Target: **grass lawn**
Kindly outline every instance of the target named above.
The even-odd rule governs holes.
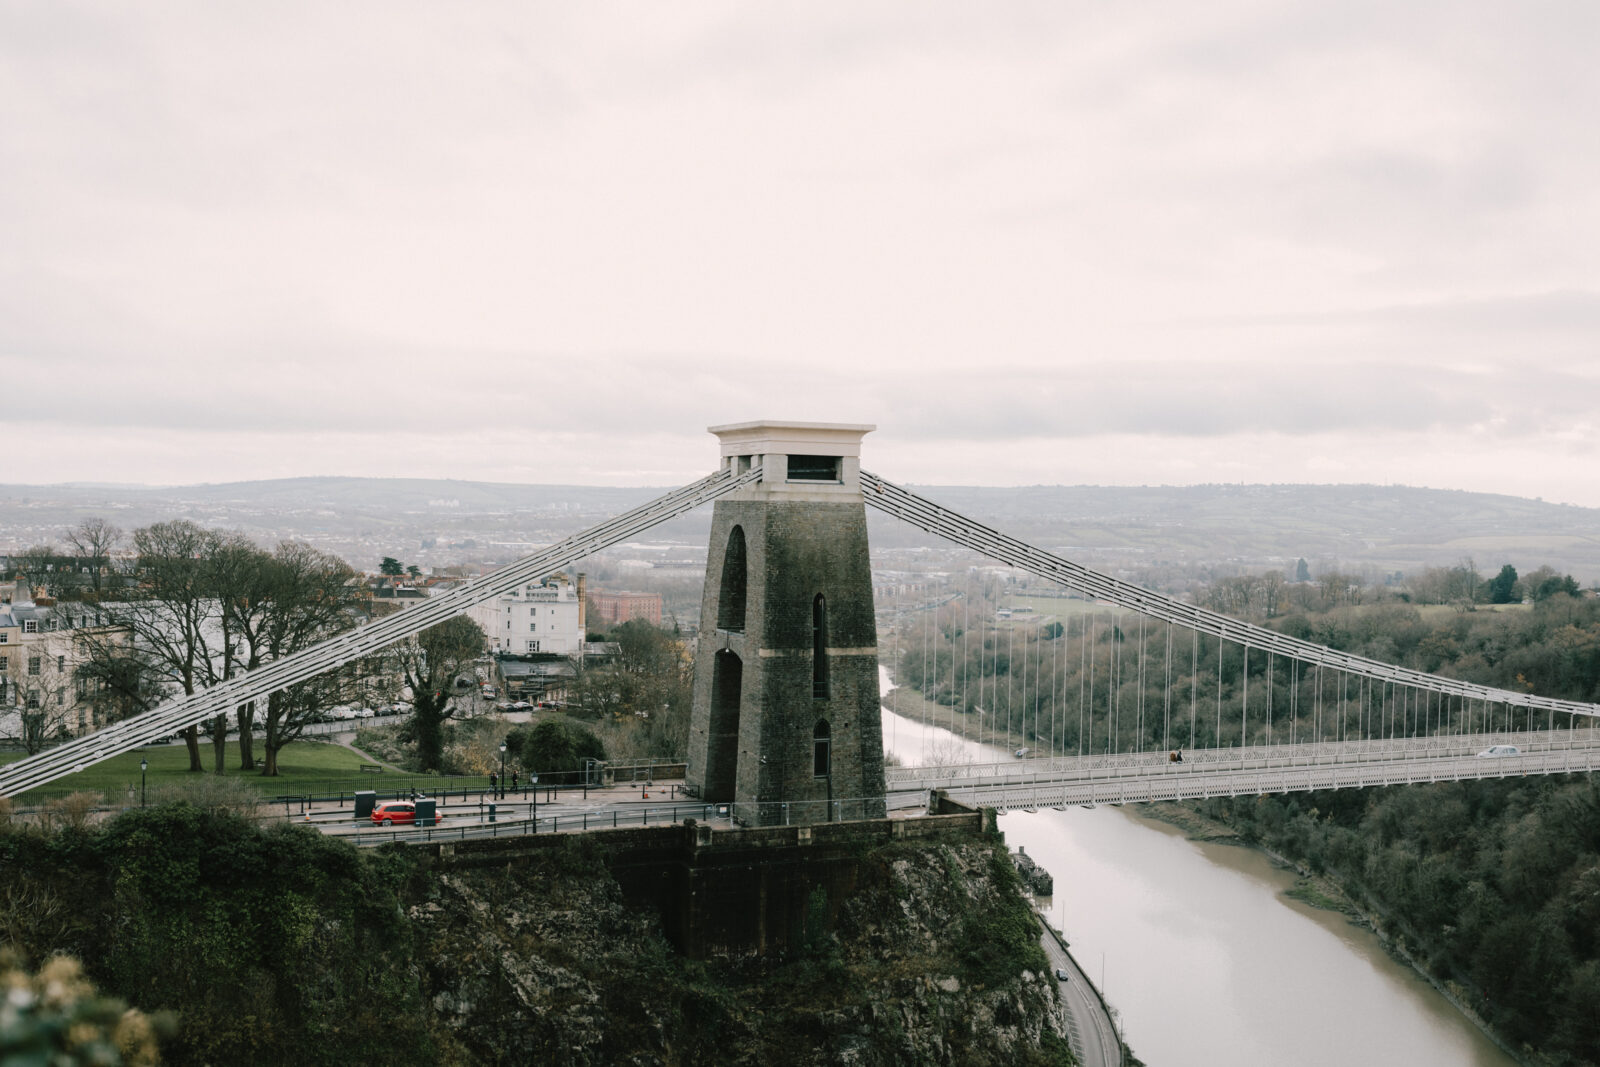
[[[359,765],[368,761],[342,745],[312,741],[292,742],[279,753],[279,776],[267,779],[256,772],[239,771],[237,743],[229,741],[225,777],[235,778],[268,795],[364,789],[396,789],[411,777],[393,772],[378,774],[360,772]],[[200,776],[189,773],[187,751],[184,745],[159,745],[121,754],[23,795],[23,802],[79,791],[104,793],[111,802],[125,801],[131,789],[136,796],[141,781],[140,759],[148,759],[147,785],[151,789],[194,780]],[[210,743],[201,742],[202,761],[209,775],[213,757]],[[20,753],[0,753],[0,762],[11,762],[23,757]],[[259,760],[262,750],[258,743],[255,751]]]

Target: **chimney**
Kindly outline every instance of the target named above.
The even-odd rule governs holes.
[[[580,632],[586,634],[586,575],[583,571],[577,574],[576,592],[578,603],[578,625]]]

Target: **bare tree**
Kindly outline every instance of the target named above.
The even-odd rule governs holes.
[[[81,636],[79,662],[74,673],[81,700],[88,703],[98,723],[114,723],[151,710],[161,702],[165,689],[163,682],[165,676],[155,659],[134,642],[132,628],[117,626],[97,628]]]
[[[188,696],[218,679],[225,650],[218,647],[217,599],[209,560],[219,540],[216,534],[184,519],[137,529],[132,537],[137,554],[141,595],[116,606],[116,620],[130,628],[137,643],[166,678]],[[202,771],[197,725],[183,731],[193,773]]]
[[[19,590],[19,598],[32,600],[36,589],[49,593],[52,581],[59,578],[55,571],[62,556],[56,546],[48,543],[41,543],[29,547],[11,557],[12,566],[18,579],[25,588]]]
[[[82,521],[65,535],[67,544],[78,559],[88,571],[90,584],[97,600],[104,592],[103,578],[108,570],[112,553],[124,538],[124,531],[102,518],[91,518]]]
[[[241,556],[233,570],[240,580],[224,601],[232,630],[238,634],[239,666],[249,671],[267,662],[301,650],[355,624],[350,610],[357,598],[350,581],[355,572],[342,560],[298,542],[283,542],[271,556],[256,549],[250,557]],[[263,775],[276,776],[278,753],[369,669],[366,660],[269,696],[261,709],[252,703],[238,709],[241,769],[254,769],[250,740],[257,711],[263,711],[265,729]]]
[[[69,698],[75,693],[71,671],[64,665],[66,657],[57,645],[41,643],[22,646],[17,698],[20,720],[20,739],[27,754],[32,755],[42,750],[47,743],[65,734],[69,727],[68,718]]]

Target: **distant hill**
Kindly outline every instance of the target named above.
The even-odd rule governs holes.
[[[1600,510],[1494,494],[1374,485],[1217,485],[1181,487],[1032,486],[1028,487],[916,486],[920,494],[1032,542],[1085,562],[1125,561],[1129,566],[1225,563],[1260,568],[1303,557],[1312,563],[1390,572],[1473,559],[1482,571],[1510,562],[1523,571],[1547,563],[1588,583],[1600,580]],[[372,567],[383,554],[428,564],[511,557],[507,543],[547,543],[661,494],[663,488],[509,484],[453,480],[316,477],[172,487],[0,485],[0,546],[20,547],[53,539],[85,517],[103,515],[127,529],[179,516],[248,533],[268,542],[285,537],[304,538],[340,553],[358,567]],[[926,536],[871,512],[872,544],[883,549],[929,544]],[[709,508],[656,530],[652,537],[703,547],[709,526]]]
[[[242,505],[254,508],[350,507],[423,512],[447,507],[486,514],[506,510],[561,510],[565,507],[624,509],[665,491],[646,488],[621,488],[476,482],[447,479],[392,479],[349,477],[303,477],[294,478],[166,487],[73,484],[57,486],[0,485],[0,502],[53,500],[76,507],[111,502],[135,506],[179,502],[195,505]]]
[[[1546,562],[1587,582],[1600,579],[1600,510],[1495,494],[1377,485],[1203,485],[1187,487],[919,487],[918,491],[937,502],[992,523],[1000,529],[1067,555],[1131,555],[1155,560],[1260,563],[1301,557],[1389,571],[1455,563],[1471,557],[1482,570],[1511,562],[1523,571]]]

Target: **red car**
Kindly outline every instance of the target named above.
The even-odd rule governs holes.
[[[377,804],[371,815],[372,822],[377,825],[414,824],[416,820],[415,805],[412,801],[390,801]],[[432,823],[437,824],[439,818],[436,812]]]

